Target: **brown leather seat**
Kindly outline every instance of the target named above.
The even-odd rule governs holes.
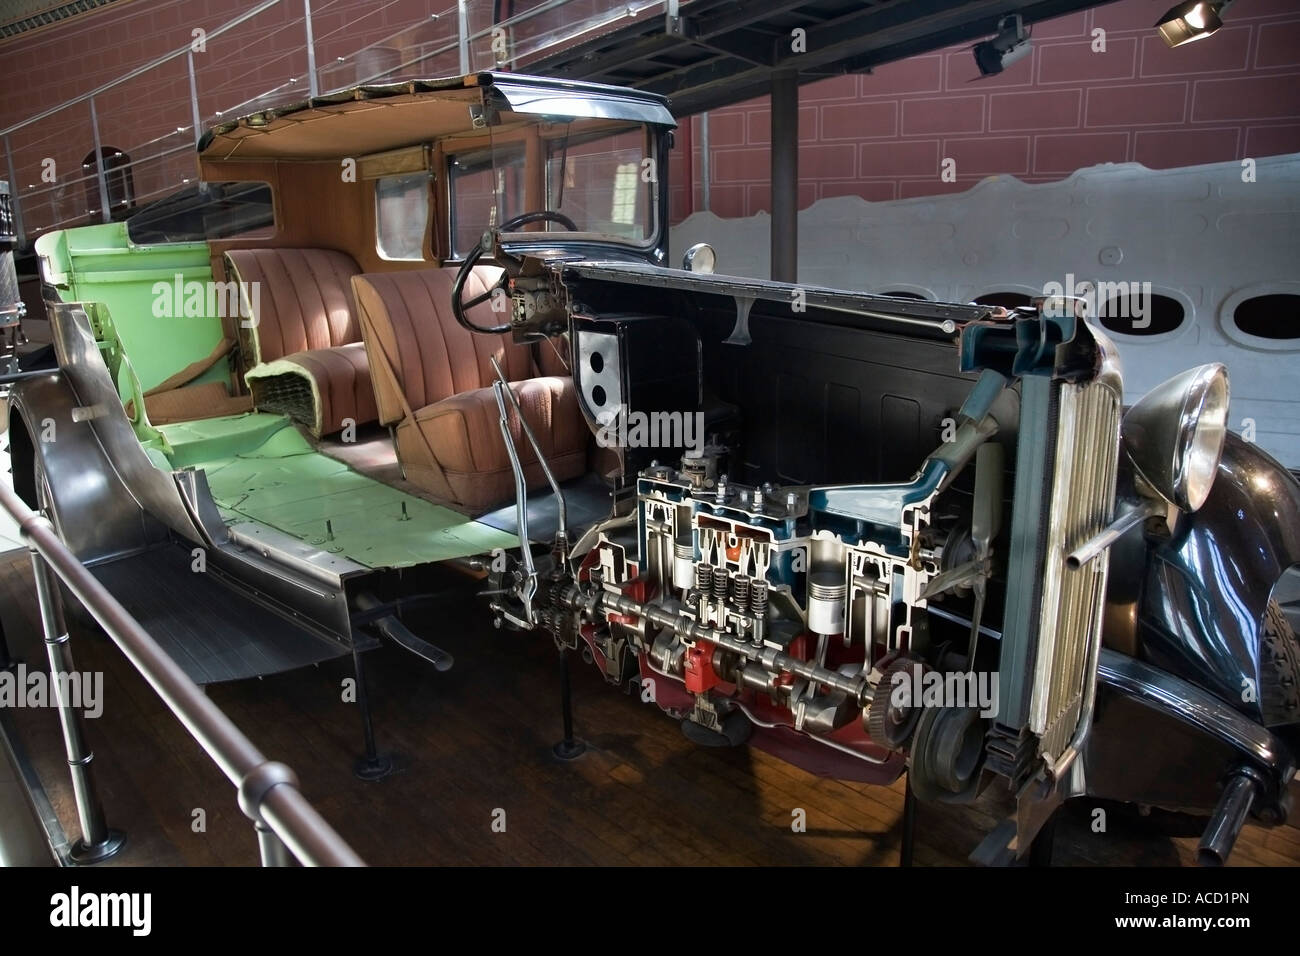
[[[573,381],[549,348],[540,369],[529,346],[514,344],[507,335],[475,335],[457,324],[451,311],[450,298],[455,269],[431,269],[356,276],[352,281],[374,379],[380,422],[396,426],[396,451],[407,479],[433,494],[477,513],[510,500],[514,494],[513,474],[499,424],[499,412],[491,386],[494,377],[489,358],[496,357],[558,481],[584,472],[590,433],[581,414]],[[531,489],[545,483],[545,477],[512,409],[507,422]],[[496,271],[484,268],[471,277],[465,298],[481,293]],[[471,312],[472,320],[483,326],[501,321],[486,302]]]
[[[253,329],[240,329],[241,346],[249,369],[245,376],[258,410],[288,414],[318,437],[340,431],[349,420],[359,425],[375,421],[378,416],[365,348],[361,339],[350,280],[361,271],[353,259],[345,253],[327,249],[259,248],[226,252],[228,276],[242,283],[258,283],[256,294],[247,297],[252,313]]]

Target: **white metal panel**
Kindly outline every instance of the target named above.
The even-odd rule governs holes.
[[[1008,176],[990,177],[963,193],[875,203],[851,196],[822,200],[799,214],[799,278],[808,284],[875,292],[916,292],[943,301],[964,302],[991,292],[1014,291],[1040,295],[1049,282],[1151,282],[1151,291],[1180,300],[1189,316],[1175,331],[1154,337],[1111,333],[1123,355],[1127,404],[1178,371],[1208,361],[1226,361],[1231,377],[1233,430],[1242,431],[1253,421],[1256,441],[1290,468],[1300,469],[1300,312],[1289,315],[1298,337],[1288,341],[1257,339],[1232,325],[1231,308],[1246,297],[1271,292],[1300,293],[1300,154],[1256,159],[1251,183],[1241,161],[1153,171],[1135,162],[1086,168],[1057,183],[1027,184]],[[730,220],[699,212],[672,230],[673,263],[694,242],[709,241],[718,253],[718,273],[767,277],[769,215]]]

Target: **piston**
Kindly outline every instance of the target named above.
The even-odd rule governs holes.
[[[696,580],[697,573],[694,563],[694,546],[691,538],[688,534],[684,539],[677,540],[674,544],[673,582],[675,587],[683,591],[688,590]]]
[[[817,570],[809,574],[807,611],[809,629],[816,634],[840,634],[844,632],[847,587],[841,571],[835,570]]]

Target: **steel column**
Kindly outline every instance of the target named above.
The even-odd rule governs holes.
[[[770,145],[771,165],[770,278],[774,281],[797,282],[798,144],[798,73],[790,70],[773,72],[771,82],[771,106]]]
[[[101,205],[102,221],[106,223],[111,222],[111,212],[102,152],[102,146],[94,98],[92,96],[88,101],[89,105],[93,140],[95,163]]]
[[[702,185],[702,210],[711,212],[711,164],[709,118],[708,112],[700,113],[700,141],[701,154],[700,173]]]
[[[86,741],[82,717],[67,694],[68,682],[64,677],[75,673],[67,629],[56,585],[44,558],[33,548],[31,556],[40,613],[50,667],[50,681],[57,701],[74,795],[82,836],[72,848],[69,856],[77,863],[95,863],[110,858],[120,850],[125,841],[124,835],[107,827],[91,771],[93,755]]]

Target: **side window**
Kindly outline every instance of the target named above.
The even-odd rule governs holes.
[[[382,258],[393,260],[423,260],[424,239],[429,227],[429,197],[428,190],[429,176],[426,170],[381,178],[376,181],[376,211],[377,249]]]

